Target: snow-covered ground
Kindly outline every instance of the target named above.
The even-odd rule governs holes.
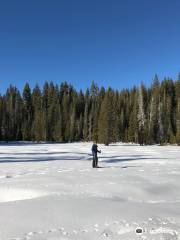
[[[103,151],[99,156],[99,168],[95,169],[91,168],[91,143],[74,143],[72,144],[6,144],[0,145],[0,240],[79,240],[83,239],[88,240],[116,239],[120,240],[147,239],[163,239],[170,240],[180,239],[180,146],[141,146],[126,144],[114,144],[107,147],[102,145],[98,147]],[[142,229],[142,234],[135,233],[138,228]]]

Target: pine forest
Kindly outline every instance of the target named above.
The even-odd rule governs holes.
[[[174,81],[170,78],[166,78],[161,82],[156,74],[151,86],[147,88],[143,83],[138,87],[135,86],[131,89],[115,90],[110,87],[106,89],[103,87],[99,88],[93,81],[90,87],[84,91],[78,91],[71,85],[66,82],[62,82],[59,87],[52,82],[45,82],[42,90],[37,84],[32,90],[28,83],[24,86],[22,93],[14,86],[9,86],[5,94],[0,95],[0,141],[34,141],[38,142],[45,141],[67,142],[82,141],[96,141],[107,145],[114,142],[130,142],[142,144],[176,144],[180,145],[180,73],[178,79]]]

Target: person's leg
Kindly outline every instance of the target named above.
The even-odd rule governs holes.
[[[95,157],[95,153],[93,151],[92,153],[93,157],[92,166],[94,169],[96,162]]]
[[[95,167],[98,167],[98,159],[97,154],[96,152],[95,159]]]

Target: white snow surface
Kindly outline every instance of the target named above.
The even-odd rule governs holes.
[[[83,240],[120,239],[124,240],[143,239],[151,240],[161,239],[170,240],[180,239],[180,146],[141,146],[133,144],[125,144],[119,143],[108,146],[98,145],[102,152],[99,156],[99,168],[92,169],[91,143],[46,144],[20,143],[7,144],[3,143],[0,147],[0,240]],[[140,228],[143,233],[138,233]]]

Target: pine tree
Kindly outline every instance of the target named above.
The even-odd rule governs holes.
[[[76,92],[77,97],[76,114],[76,134],[75,139],[77,139],[77,141],[82,140],[83,140],[83,134],[84,120],[83,122],[85,107],[85,98],[83,93],[81,89],[78,95]]]
[[[114,117],[113,115],[114,120],[113,118],[114,122],[113,133],[113,139],[114,137],[113,141],[115,142],[119,141],[120,136],[119,127],[119,112],[120,114],[119,109],[119,95],[118,91],[114,92],[113,93],[113,113]]]
[[[154,143],[160,143],[162,145],[164,141],[164,130],[162,118],[162,101],[161,103],[160,98],[159,96],[158,111],[158,128],[157,135],[158,133],[157,141]]]
[[[48,131],[49,133],[48,127],[49,129],[48,122],[48,112],[49,106],[48,102],[49,88],[49,83],[46,81],[43,88],[42,100],[43,108],[43,117],[44,133],[43,131],[44,140],[47,141],[49,140]]]
[[[158,130],[161,126],[160,127],[161,122],[160,121],[160,116],[157,114],[160,114],[159,96],[159,86],[160,88],[159,80],[157,75],[156,74],[151,88],[151,94],[149,110],[148,134],[148,143],[152,144],[153,143],[157,142],[159,134],[157,133],[159,132]],[[159,122],[158,120],[159,118]]]
[[[55,86],[54,99],[54,121],[53,125],[54,123],[53,132],[53,140],[56,141],[62,141],[62,121],[61,110],[60,103],[59,90],[57,85]]]
[[[0,96],[0,141],[4,140],[3,139],[3,124],[2,126],[3,118],[3,113],[4,115],[3,110],[3,99],[1,95]]]
[[[138,143],[139,141],[140,145],[143,145],[145,141],[145,121],[146,121],[145,117],[144,100],[144,96],[143,94],[144,86],[142,82],[140,89],[139,87],[138,96],[138,117],[137,115],[138,121]]]
[[[90,140],[89,133],[89,119],[90,103],[90,98],[89,89],[87,89],[86,92],[84,101],[85,101],[84,115],[83,126],[83,139],[86,141]]]
[[[90,140],[92,140],[97,141],[98,139],[98,117],[99,113],[98,108],[98,103],[99,89],[97,85],[97,84],[94,83],[94,80],[91,85],[90,91],[91,101],[91,109],[89,118],[90,126],[90,130],[89,128],[90,132],[89,134],[90,136]]]
[[[175,84],[175,91],[176,107],[176,118],[175,116],[176,122],[176,142],[179,146],[180,144],[180,72],[179,75],[177,82]]]
[[[62,120],[62,137],[63,141],[67,142],[70,141],[70,124],[71,115],[73,111],[73,105],[72,107],[73,101],[73,96],[77,95],[76,91],[74,89],[70,84],[69,86],[66,82],[62,84],[61,83],[60,92],[60,100],[61,104]]]
[[[2,113],[1,118],[1,136],[3,141],[8,141],[9,138],[8,133],[8,124],[6,120],[7,120],[7,116],[6,105],[6,97],[4,94],[1,99],[1,109]]]
[[[78,130],[77,127],[77,123],[78,107],[78,102],[77,95],[74,95],[73,97],[73,101],[71,107],[72,110],[70,116],[70,120],[69,139],[71,142],[75,140],[78,136],[77,137],[78,133],[77,135]]]
[[[175,134],[174,117],[174,111],[173,113],[174,105],[174,85],[171,79],[164,79],[164,80],[161,85],[162,106],[162,122],[164,130],[164,142],[168,142],[169,143],[171,139],[173,139]]]
[[[113,136],[114,131],[113,130],[115,123],[115,113],[113,103],[113,93],[111,89],[108,89],[102,102],[101,107],[98,124],[98,138],[99,142],[106,144],[104,145],[109,145],[109,143],[114,142],[116,141],[114,134]]]
[[[32,126],[33,134],[33,140],[38,142],[43,140],[45,139],[44,132],[45,128],[45,124],[43,116],[43,110],[42,95],[41,91],[38,85],[37,84],[33,90],[32,95],[33,113],[33,122]]]
[[[138,143],[138,117],[137,119],[138,113],[138,92],[136,88],[134,87],[131,92],[130,97],[130,104],[129,108],[130,112],[129,121],[128,136],[128,140],[131,142]]]
[[[32,107],[32,103],[31,90],[28,83],[26,83],[26,84],[23,91],[23,133],[22,131],[23,136],[23,140],[32,140],[32,114],[33,116]]]

